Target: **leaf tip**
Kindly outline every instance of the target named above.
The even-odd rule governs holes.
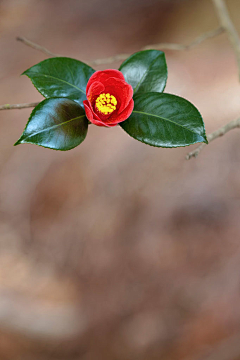
[[[204,140],[203,139],[203,143],[208,144],[207,134],[206,136],[205,132],[202,136]]]
[[[13,146],[16,146],[23,143],[25,141],[22,141],[22,137],[20,137],[14,144]]]

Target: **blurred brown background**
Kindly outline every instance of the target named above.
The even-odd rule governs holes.
[[[240,140],[238,129],[207,146],[198,157],[187,162],[184,157],[191,148],[159,149],[147,146],[132,139],[118,127],[107,129],[91,126],[87,138],[81,146],[66,153],[54,151],[31,145],[12,146],[21,134],[32,109],[4,111],[0,113],[1,140],[0,145],[0,360],[174,360],[221,359],[232,360],[240,359]],[[0,0],[0,104],[40,101],[41,97],[27,78],[18,76],[26,69],[45,58],[43,54],[16,42],[16,36],[24,36],[56,53],[86,61],[122,53],[132,53],[149,44],[160,42],[188,43],[197,36],[218,27],[218,20],[210,0],[67,0]],[[185,97],[196,105],[202,113],[208,133],[240,115],[240,89],[235,58],[225,34],[201,44],[189,52],[166,51],[169,70],[169,78],[166,91]],[[228,0],[227,4],[236,27],[240,31],[240,0]],[[119,62],[109,67],[118,68]]]

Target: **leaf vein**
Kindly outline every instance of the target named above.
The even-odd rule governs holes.
[[[201,136],[203,135],[197,133],[190,129],[184,126],[169,119],[164,118],[164,117],[153,114],[151,114],[144,112],[133,110],[133,113],[137,113],[150,116],[159,118],[166,121],[170,122],[182,128],[195,134],[197,134]]]
[[[79,119],[85,116],[85,114],[80,116],[79,116],[75,118],[74,118],[62,123],[54,125],[45,129],[43,129],[27,136],[22,140],[25,140],[41,133],[43,133],[43,132],[52,130],[58,127],[66,124],[77,119]]]
[[[72,84],[62,79],[49,75],[38,73],[33,72],[32,74],[34,74],[36,76],[42,76],[54,79],[62,82],[68,84],[68,85],[73,87],[79,90],[83,93],[85,94],[85,92],[81,89],[75,85]]]

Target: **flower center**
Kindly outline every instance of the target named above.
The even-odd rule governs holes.
[[[105,115],[111,114],[114,110],[116,110],[117,101],[115,97],[116,96],[110,95],[108,92],[107,94],[103,93],[101,94],[100,94],[96,100],[96,104],[95,102],[96,107],[98,110],[99,111]]]

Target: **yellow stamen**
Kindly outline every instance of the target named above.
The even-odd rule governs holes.
[[[105,115],[111,114],[114,110],[116,110],[117,101],[115,97],[116,96],[110,95],[108,92],[107,94],[103,93],[104,94],[100,94],[96,100],[95,104],[99,112],[100,112]]]

